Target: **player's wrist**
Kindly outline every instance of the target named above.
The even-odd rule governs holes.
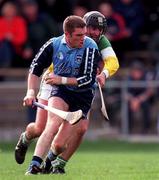
[[[61,77],[61,84],[65,85],[66,83],[67,85],[68,78],[66,77]]]
[[[104,74],[106,79],[109,77],[109,71],[106,69],[101,72]]]
[[[26,96],[29,97],[34,97],[35,95],[35,90],[33,89],[28,89],[27,92]]]

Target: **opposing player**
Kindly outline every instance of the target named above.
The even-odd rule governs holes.
[[[107,38],[103,35],[106,30],[107,25],[106,24],[106,20],[104,16],[100,13],[96,11],[93,11],[88,13],[84,16],[87,26],[87,35],[94,39],[97,43],[100,49],[104,63],[104,67],[103,71],[97,78],[101,85],[105,85],[105,82],[107,78],[111,76],[116,72],[119,67],[118,59],[117,58],[112,48],[110,43]],[[28,125],[26,129],[25,133],[22,134],[18,143],[16,147],[15,154],[16,159],[19,164],[23,163],[25,156],[25,154],[31,139],[32,139],[39,136],[43,130],[45,125],[46,121],[47,112],[38,108],[37,113],[36,122]],[[56,160],[60,166],[54,167],[54,172],[61,173],[65,172],[64,171],[64,167],[66,163],[78,147],[81,142],[83,135],[87,129],[88,127],[88,120],[87,122],[86,120],[85,125],[81,126],[81,124],[77,124],[75,128],[74,126],[75,131],[74,135],[71,137],[69,145],[67,148]],[[47,101],[50,93],[50,85],[43,83],[40,92],[39,97],[39,101],[47,105]],[[51,165],[50,160],[54,160],[57,156],[53,154],[51,150],[47,159],[46,158],[46,163],[45,165],[46,171],[49,170]]]

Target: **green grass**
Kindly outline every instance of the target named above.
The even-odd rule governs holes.
[[[79,149],[69,162],[66,167],[66,175],[45,175],[29,176],[25,176],[24,174],[28,166],[31,159],[33,152],[33,144],[26,156],[26,161],[21,165],[16,164],[14,157],[14,149],[15,143],[10,144],[6,143],[0,143],[0,180],[15,180],[32,179],[37,180],[42,179],[49,180],[53,179],[54,180],[159,180],[159,144],[155,143],[131,143],[115,141],[104,141],[86,142],[82,143]]]

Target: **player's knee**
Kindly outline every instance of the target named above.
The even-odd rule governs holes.
[[[66,148],[65,144],[59,141],[54,141],[53,145],[52,143],[52,148],[56,150],[55,151],[59,154],[63,152]]]
[[[84,123],[78,128],[77,133],[79,136],[83,136],[87,130],[88,129],[88,125],[85,123]]]
[[[30,129],[34,129],[35,123],[36,122],[31,122],[33,123],[29,123],[27,126],[28,131]]]
[[[35,130],[36,136],[38,137],[42,134],[43,130],[42,128],[38,127],[36,127]]]
[[[39,126],[38,126],[34,123],[30,123],[27,127],[26,131],[27,129],[27,131],[30,135],[31,136],[34,138],[38,137],[42,134],[43,130],[43,128]]]

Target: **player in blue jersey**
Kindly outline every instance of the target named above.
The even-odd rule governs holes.
[[[51,76],[45,78],[45,82],[52,85],[52,90],[48,101],[48,105],[66,111],[74,111],[80,109],[83,111],[83,116],[80,123],[85,123],[87,118],[87,114],[91,106],[94,95],[94,86],[97,70],[97,65],[100,58],[97,45],[93,40],[86,36],[86,26],[85,21],[81,18],[77,16],[70,16],[65,19],[63,25],[64,35],[59,37],[50,39],[48,42],[43,45],[39,52],[35,57],[31,65],[30,70],[28,77],[28,87],[26,96],[24,98],[24,105],[31,106],[36,97],[35,94],[36,85],[44,69],[49,67],[52,62],[53,64],[53,72]],[[33,157],[30,165],[28,170],[27,170],[26,174],[35,174],[39,173],[41,164],[53,140],[54,152],[57,155],[63,152],[71,135],[74,130],[74,126],[70,127],[69,123],[65,121],[56,115],[52,113],[48,113],[48,117],[46,125],[44,130],[37,142]],[[61,138],[60,145],[58,141],[58,146],[56,146],[56,138],[59,134]]]
[[[102,57],[103,63],[103,68],[99,69],[101,70],[100,74],[96,77],[102,86],[106,85],[105,84],[106,79],[113,75],[117,70],[118,70],[119,66],[118,60],[112,47],[109,41],[104,34],[107,26],[105,17],[100,13],[96,11],[92,11],[85,14],[84,18],[86,22],[87,28],[87,35],[89,36],[96,41],[97,44]],[[57,157],[56,153],[54,151],[54,147],[55,145],[51,147],[51,148],[45,162],[44,167],[45,172],[49,174],[50,170],[54,173],[63,173],[65,172],[64,168],[67,162],[79,146],[82,140],[83,136],[86,131],[87,130],[89,121],[84,121],[83,125],[79,123],[74,128],[74,132],[71,137],[69,141],[69,144],[65,151]],[[56,147],[60,143],[60,139],[58,135],[56,138]]]

